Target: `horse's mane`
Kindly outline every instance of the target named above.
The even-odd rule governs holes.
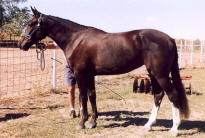
[[[70,20],[61,18],[59,17],[54,16],[50,15],[46,16],[50,18],[48,19],[50,19],[59,23],[66,27],[69,25],[72,29],[77,30],[82,30],[90,28],[95,28],[93,27],[87,26],[79,24]]]
[[[47,16],[47,17],[52,20],[59,23],[65,27],[68,27],[68,25],[74,30],[85,30],[90,28],[95,29],[99,31],[105,32],[103,30],[90,26],[88,26],[82,25],[67,19],[65,19],[58,17],[50,15]]]

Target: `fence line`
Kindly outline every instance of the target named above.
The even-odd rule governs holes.
[[[189,42],[189,45],[186,40],[183,45],[183,43],[184,42],[180,41],[180,44],[177,44],[179,59],[179,66],[180,68],[184,68],[188,66],[192,66],[192,65],[200,63],[201,64],[205,62],[205,59],[203,59],[203,54],[205,47],[202,41],[200,44],[201,45],[195,45],[194,46],[193,41]]]
[[[37,60],[36,49],[31,49],[28,51],[21,51],[18,47],[17,49],[15,44],[12,48],[10,44],[9,45],[9,46],[4,45],[2,48],[0,44],[0,99],[1,99],[26,96],[36,92],[43,91],[45,91],[45,89],[52,89],[52,83],[53,71],[52,73],[53,65],[53,60],[50,58],[53,58],[53,50],[46,50],[45,53],[45,57],[46,67],[44,71],[41,71],[40,66],[40,62],[41,61]],[[54,65],[57,71],[56,72],[56,79],[57,87],[60,87],[61,85],[65,85],[65,70],[63,65],[58,63]],[[63,56],[60,56],[63,54],[61,50],[56,51],[60,54],[57,55],[57,59],[63,63],[65,62]]]
[[[65,66],[55,61],[57,60],[63,63],[65,62],[64,59],[62,50],[45,50],[45,60],[46,64],[44,72],[40,68],[40,63],[37,59],[36,51],[33,47],[28,51],[22,51],[16,46],[16,42],[13,42],[13,44],[10,42],[6,44],[6,40],[2,46],[0,43],[0,99],[26,96],[35,92],[41,91],[45,91],[45,89],[56,89],[62,85],[66,85],[65,80]],[[179,62],[180,68],[186,67],[187,65],[191,65],[195,63],[201,63],[205,62],[205,59],[203,59],[204,46],[202,41],[200,45],[193,45],[193,42],[184,41],[184,43],[180,42],[177,46],[178,48]],[[96,77],[96,80],[99,81],[99,77]]]

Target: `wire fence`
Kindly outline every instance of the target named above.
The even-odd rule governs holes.
[[[12,43],[8,43],[3,45],[0,44],[0,99],[1,99],[26,96],[32,94],[36,92],[43,91],[50,89],[52,89],[52,77],[53,62],[52,57],[53,59],[53,50],[46,50],[44,54],[45,54],[45,69],[43,72],[40,68],[40,62],[37,58],[36,50],[37,49],[33,48],[28,51],[21,51],[18,47],[17,49],[16,43],[10,44]],[[56,75],[56,82],[58,87],[62,85],[65,85],[65,74],[64,63],[63,65],[57,62],[56,65],[57,74]],[[62,55],[63,54],[61,50],[57,50],[57,58],[59,62],[65,63],[64,59]]]
[[[205,46],[204,42],[201,41],[200,44],[195,44],[194,46],[193,41],[189,40],[184,40],[186,41],[181,41],[181,42],[177,44],[178,53],[179,57],[179,66],[180,68],[193,67],[193,66],[198,67],[205,67],[204,62],[205,64],[205,53],[204,55],[205,50]]]
[[[56,73],[56,82],[57,88],[66,85],[65,76],[65,68],[64,64],[62,64],[53,60],[53,50],[46,50],[44,54],[45,54],[45,69],[43,72],[40,68],[40,62],[37,58],[36,49],[32,48],[28,51],[23,51],[18,48],[15,41],[11,42],[0,43],[0,100],[10,98],[27,96],[36,92],[44,91],[52,89],[53,79],[53,61],[55,61]],[[203,44],[199,45],[193,45],[193,41],[186,41],[186,43],[181,43],[177,44],[178,49],[179,61],[180,67],[185,67],[193,64],[204,63],[205,61],[205,55],[203,55],[205,48]],[[62,50],[57,50],[57,54],[56,59],[61,62],[65,63]]]

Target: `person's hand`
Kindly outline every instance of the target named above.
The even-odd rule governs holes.
[[[42,50],[46,49],[46,44],[41,42],[37,44],[36,45],[37,48]]]

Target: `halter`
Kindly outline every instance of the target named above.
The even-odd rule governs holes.
[[[40,67],[42,71],[45,69],[45,61],[44,52],[46,49],[44,48],[42,43],[40,43],[40,40],[36,42],[36,47],[37,59],[40,60]],[[38,31],[41,27],[40,24],[42,20],[42,15],[41,13],[39,19],[38,17],[38,22],[37,27],[28,34],[27,35],[25,31],[24,30],[23,35],[24,35],[26,39],[30,39],[32,41],[36,41],[32,39],[32,35]],[[37,44],[40,48],[38,51]]]
[[[32,38],[32,35],[37,32],[40,28],[41,27],[40,24],[42,20],[42,15],[41,13],[39,19],[38,17],[38,22],[37,27],[28,34],[27,35],[25,31],[24,30],[23,35],[24,35],[26,39],[31,39],[33,42],[34,40]]]

